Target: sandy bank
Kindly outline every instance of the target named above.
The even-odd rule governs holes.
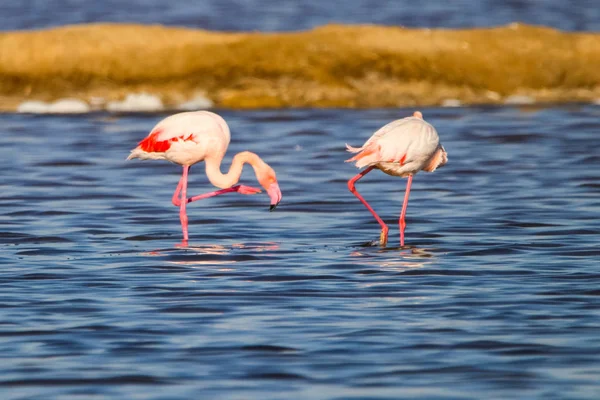
[[[156,26],[105,24],[90,24],[35,31],[0,32],[0,110],[15,110],[18,104],[26,100],[50,101],[66,97],[79,99],[95,104],[122,99],[129,93],[147,93],[156,95],[168,106],[186,101],[202,93],[218,106],[236,108],[287,107],[375,107],[446,104],[500,103],[524,96],[539,102],[589,101],[600,98],[600,34],[563,32],[547,28],[515,24],[491,29],[450,30],[408,29],[393,27],[328,25],[309,31],[286,33],[228,33]]]

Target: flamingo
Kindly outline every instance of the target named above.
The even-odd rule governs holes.
[[[274,170],[256,154],[248,151],[237,153],[233,158],[229,171],[225,175],[221,171],[221,163],[230,142],[230,130],[224,119],[215,113],[204,111],[178,113],[168,117],[159,122],[141,142],[132,151],[126,160],[137,159],[165,160],[181,165],[183,169],[182,176],[172,198],[172,203],[178,208],[183,234],[183,246],[188,244],[188,219],[185,206],[191,202],[232,192],[249,195],[261,192],[258,188],[242,185],[235,185],[239,180],[245,163],[250,164],[254,170],[257,180],[270,197],[270,211],[274,210],[281,200],[282,196]],[[207,176],[211,184],[221,189],[212,192],[187,198],[188,175],[191,166],[201,161],[205,162]]]
[[[356,148],[346,144],[347,151],[356,154],[345,162],[354,162],[357,168],[368,167],[348,181],[348,188],[366,207],[370,211],[382,228],[380,236],[380,246],[386,246],[388,238],[388,227],[375,211],[355,189],[356,182],[374,169],[378,169],[391,176],[408,177],[402,209],[399,220],[400,236],[400,245],[404,247],[405,217],[413,176],[421,170],[431,172],[447,163],[447,154],[444,148],[440,143],[438,134],[435,128],[424,120],[421,112],[417,111],[412,116],[393,121],[384,126],[377,131],[366,141],[362,147]]]

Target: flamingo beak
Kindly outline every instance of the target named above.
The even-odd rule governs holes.
[[[269,195],[271,201],[270,210],[271,211],[273,211],[277,206],[281,200],[282,196],[279,186],[277,183],[272,183],[267,190],[267,194]]]

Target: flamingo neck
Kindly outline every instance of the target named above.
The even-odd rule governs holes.
[[[206,168],[206,173],[209,180],[213,185],[219,188],[224,189],[228,188],[236,184],[240,178],[244,164],[247,163],[251,165],[255,171],[255,175],[259,175],[257,169],[263,161],[257,155],[249,151],[246,151],[235,154],[228,172],[224,175],[221,171],[221,166],[222,158],[205,158]]]

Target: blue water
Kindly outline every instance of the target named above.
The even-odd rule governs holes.
[[[436,126],[449,156],[449,164],[432,174],[420,173],[414,178],[407,218],[407,248],[398,248],[398,219],[405,181],[374,171],[356,186],[390,225],[390,247],[383,249],[373,244],[379,238],[379,226],[345,186],[357,170],[345,162],[344,142],[359,145],[382,124],[410,114],[413,110],[342,110],[218,111],[230,124],[233,139],[225,163],[236,152],[247,149],[257,152],[276,169],[284,197],[278,209],[270,214],[268,196],[230,194],[190,204],[190,248],[182,248],[178,209],[169,203],[180,174],[179,166],[157,161],[124,161],[129,151],[164,114],[58,116],[0,115],[0,358],[0,399],[170,399],[191,398],[248,399],[472,399],[493,398],[600,399],[600,247],[600,144],[598,140],[600,107],[572,106],[560,108],[482,108],[422,109],[426,119]],[[211,191],[201,165],[191,171],[190,194]],[[256,185],[250,169],[243,174],[242,183]]]
[[[519,22],[549,26],[565,30],[578,30],[595,31],[600,30],[600,6],[597,0],[433,0],[417,2],[412,0],[377,1],[373,0],[304,0],[300,1],[260,0],[204,0],[200,1],[180,0],[104,0],[100,1],[82,0],[5,0],[0,3],[0,30],[31,29],[69,24],[105,21],[119,22],[156,23],[214,30],[247,31],[282,31],[306,29],[329,23],[369,23],[411,27],[456,28],[481,27]]]

